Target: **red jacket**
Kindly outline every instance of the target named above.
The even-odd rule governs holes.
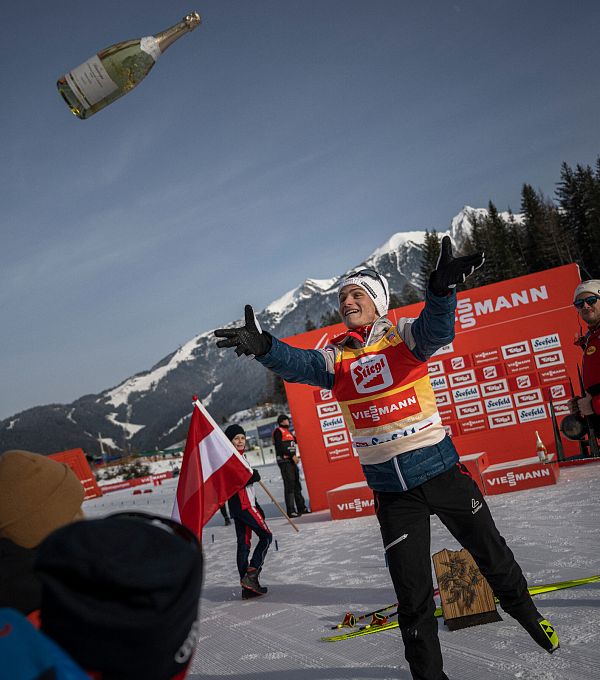
[[[582,378],[585,390],[592,395],[592,406],[594,413],[600,415],[600,325],[594,329],[589,331],[584,337],[582,342],[583,356]]]

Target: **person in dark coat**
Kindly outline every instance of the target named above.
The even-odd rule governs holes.
[[[284,493],[286,512],[289,517],[297,517],[308,512],[302,492],[298,467],[297,444],[296,438],[290,430],[290,421],[288,415],[280,414],[277,420],[278,427],[273,432],[272,436],[275,449],[276,459],[284,484]]]
[[[234,522],[237,540],[237,549],[236,560],[242,588],[242,600],[266,594],[268,589],[261,585],[258,578],[263,566],[265,558],[272,540],[272,534],[266,523],[264,512],[256,500],[253,488],[253,484],[260,481],[260,475],[257,470],[253,470],[253,474],[248,484],[231,497],[228,502],[229,512]],[[226,428],[225,434],[242,456],[244,452],[246,443],[245,430],[239,424],[233,424]],[[258,542],[250,558],[252,532],[258,537]]]

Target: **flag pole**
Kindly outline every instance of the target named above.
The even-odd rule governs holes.
[[[292,526],[296,532],[300,532],[298,528],[292,520],[287,514],[263,482],[261,479],[258,483],[259,483],[262,488],[279,510],[281,513]]]
[[[549,403],[549,407],[552,423],[555,446],[556,450],[557,460],[559,462],[564,461],[565,457],[559,428],[558,427],[555,410],[552,398],[550,397]]]

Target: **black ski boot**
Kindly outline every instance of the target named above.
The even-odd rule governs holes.
[[[260,597],[260,594],[248,589],[244,588],[242,588],[241,599],[244,600],[254,599],[255,598]]]
[[[518,619],[519,622],[532,638],[535,642],[548,652],[552,653],[559,648],[559,641],[558,636],[550,622],[543,617],[538,611],[535,616]]]
[[[261,586],[258,580],[259,571],[253,567],[249,567],[245,575],[241,580],[241,584],[243,588],[253,592],[258,595],[263,595],[268,592],[268,588]]]

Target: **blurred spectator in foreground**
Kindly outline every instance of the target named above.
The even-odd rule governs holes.
[[[13,609],[5,608],[0,608],[0,680],[89,680],[89,676],[56,644],[33,626],[22,614]]]
[[[101,519],[76,522],[54,532],[40,546],[35,566],[42,584],[41,629],[64,649],[88,672],[102,680],[181,680],[187,674],[198,636],[198,612],[203,562],[200,544],[192,532],[171,519],[138,512],[123,512]]]
[[[53,530],[84,516],[81,509],[85,491],[80,481],[68,465],[39,454],[17,450],[10,450],[0,455],[0,607],[11,607],[36,620],[35,612],[40,607],[40,584],[32,569],[37,547]]]

